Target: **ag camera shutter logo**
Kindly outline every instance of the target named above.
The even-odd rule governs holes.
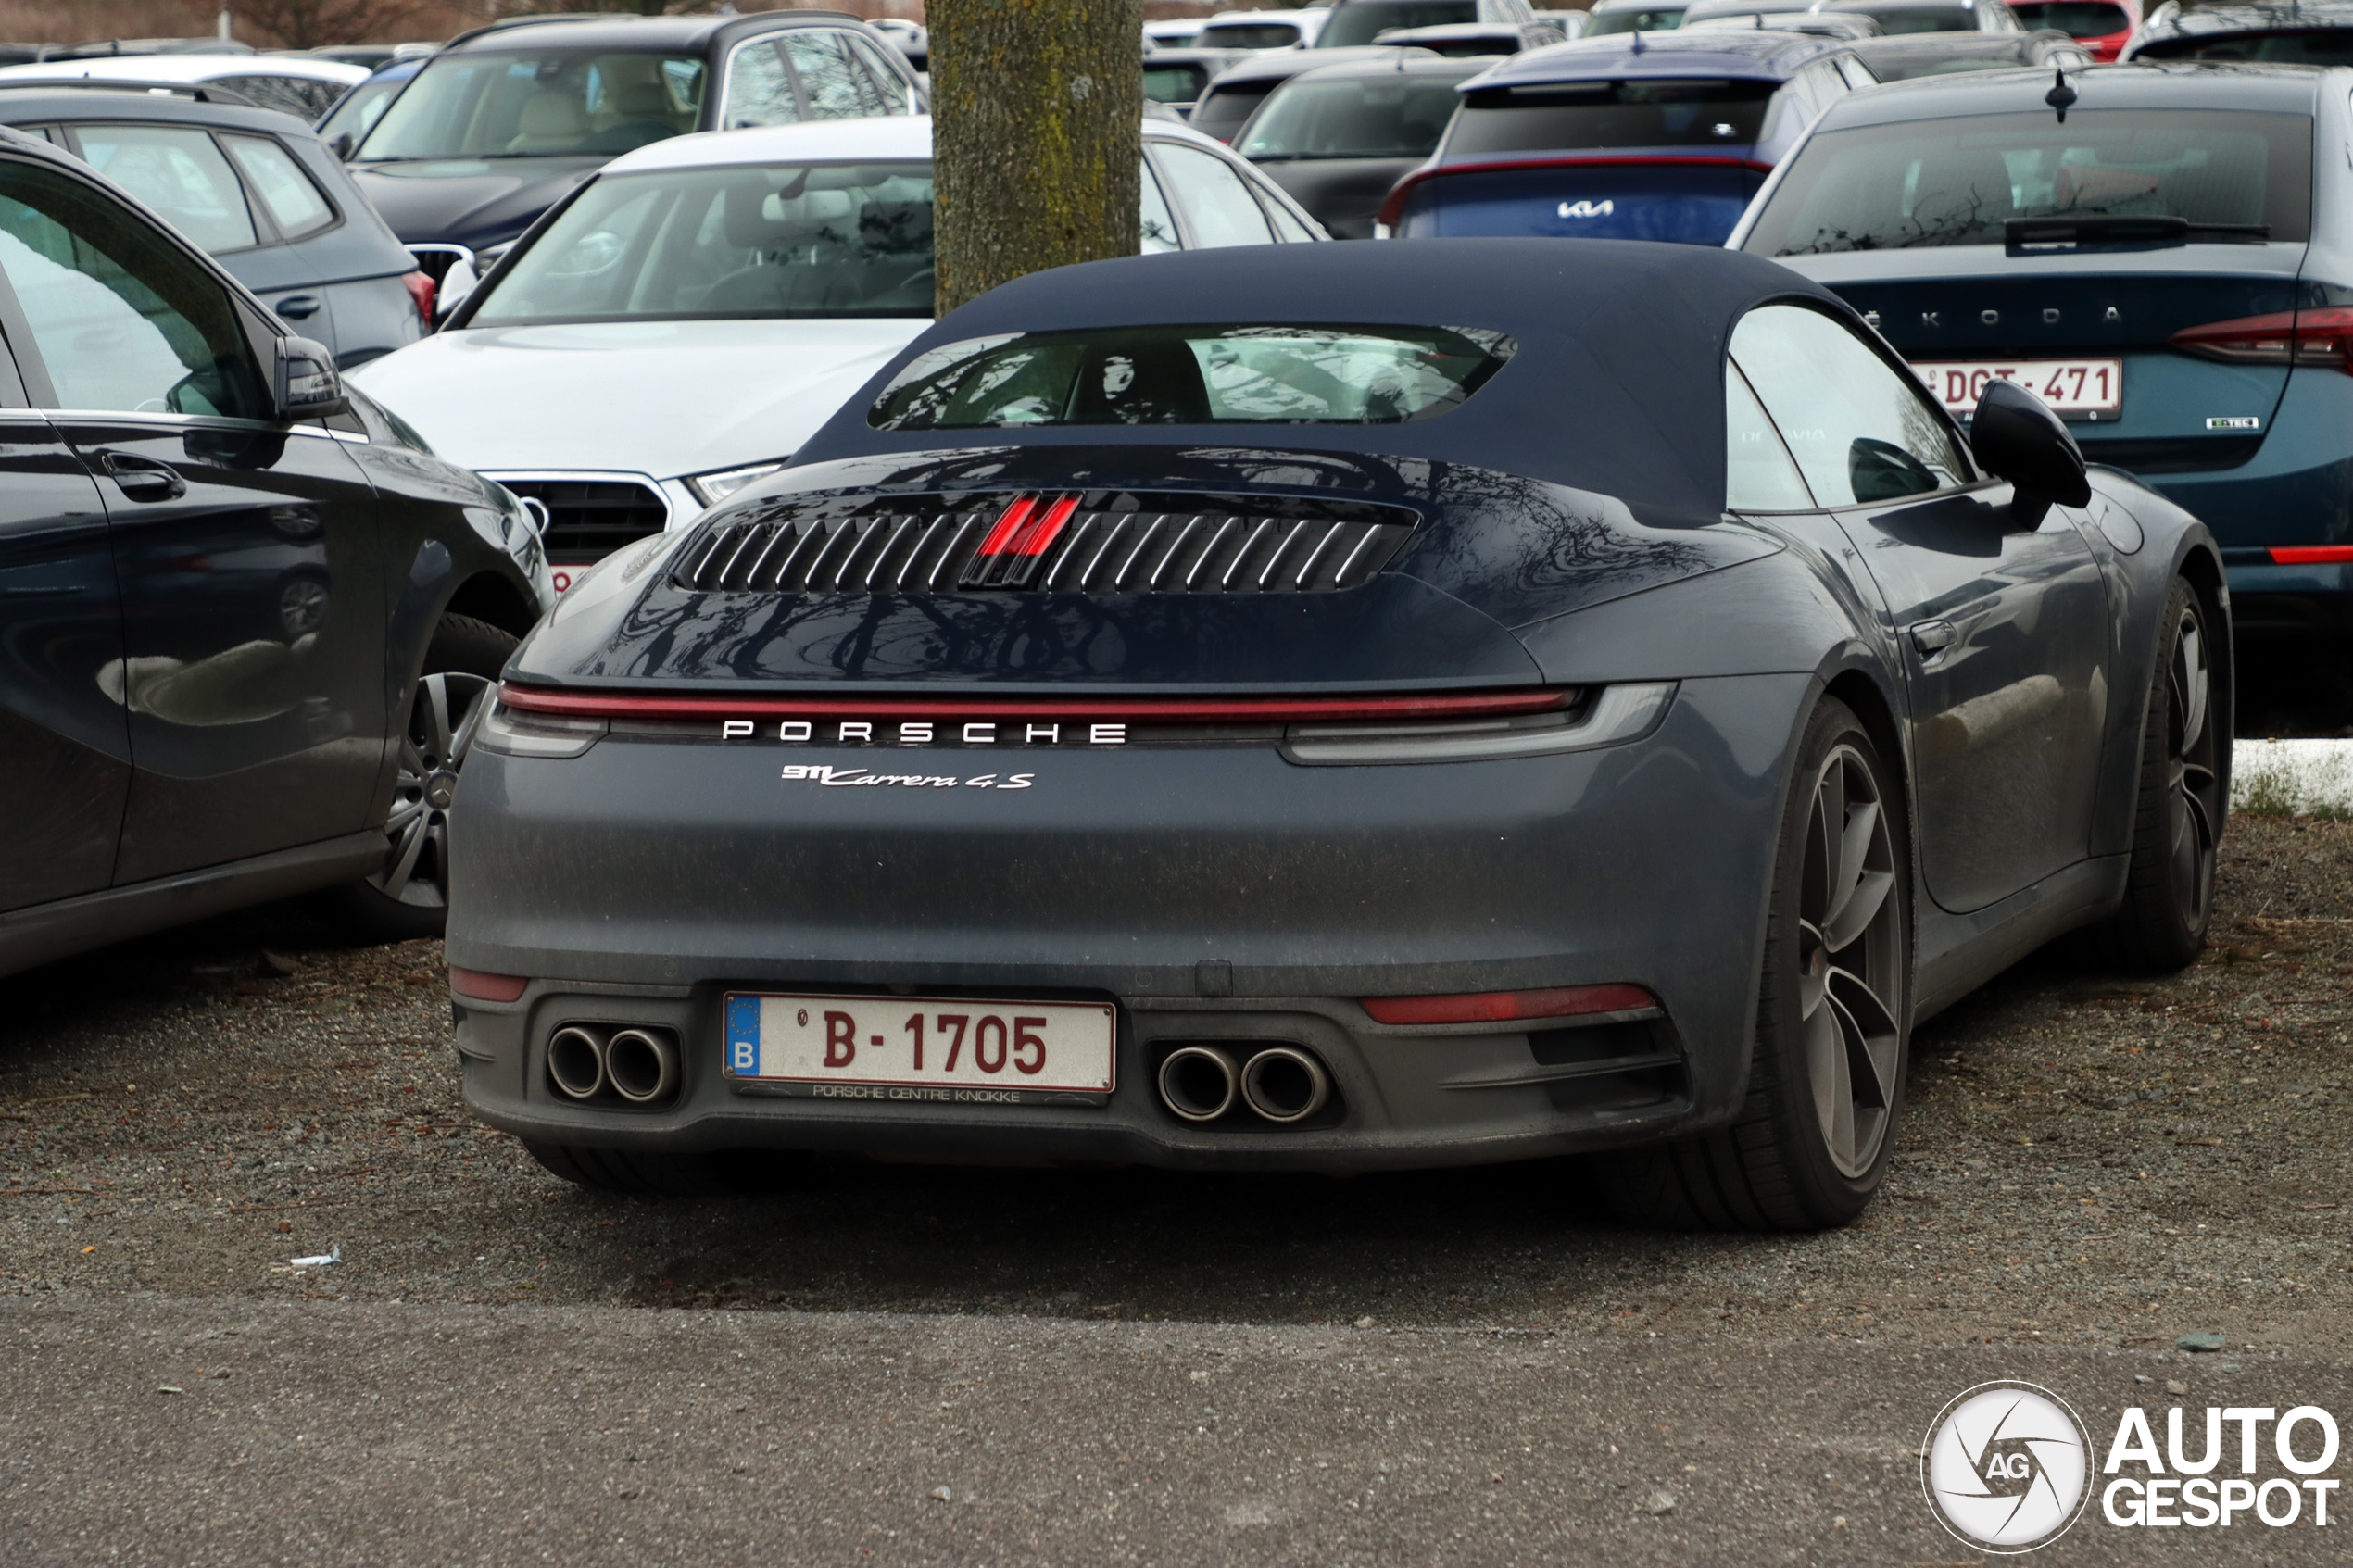
[[[2055,1394],[2032,1384],[2004,1381],[1979,1385],[1950,1401],[1931,1426],[1922,1452],[1922,1489],[1932,1512],[1948,1531],[1970,1546],[2003,1555],[2030,1552],[2057,1538],[2079,1519],[2089,1498],[2090,1453],[2086,1432],[2071,1409]]]

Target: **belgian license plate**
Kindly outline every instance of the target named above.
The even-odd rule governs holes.
[[[786,994],[732,994],[725,998],[723,1073],[742,1086],[812,1098],[917,1103],[1003,1105],[1099,1102],[1114,1089],[1115,1015],[1110,1005],[993,999]]]
[[[1972,412],[1986,385],[1994,379],[2024,385],[2060,415],[2121,412],[2122,361],[2119,358],[1919,361],[1912,368],[1947,409],[1965,418]]]

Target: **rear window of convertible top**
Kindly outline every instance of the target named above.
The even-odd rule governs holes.
[[[876,400],[868,419],[876,429],[898,431],[1043,425],[1290,423],[1390,424],[1434,417],[1462,403],[1511,358],[1516,344],[1503,332],[1467,327],[1237,324],[1202,326],[1157,326],[1003,334],[960,341],[927,351],[905,366]]]

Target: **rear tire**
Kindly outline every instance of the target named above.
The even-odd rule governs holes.
[[[1772,889],[1746,1100],[1731,1125],[1697,1136],[1606,1158],[1599,1172],[1604,1196],[1622,1221],[1659,1228],[1793,1231],[1841,1226],[1859,1215],[1884,1179],[1902,1102],[1909,1028],[1911,847],[1901,791],[1857,717],[1837,699],[1825,698],[1806,727],[1785,811]]]
[[[592,1189],[631,1197],[703,1197],[731,1192],[736,1186],[721,1157],[704,1154],[674,1154],[545,1144],[524,1140],[524,1148],[544,1169],[565,1181]]]
[[[2127,888],[2122,904],[2095,932],[2104,959],[2128,971],[2152,973],[2173,972],[2191,963],[2204,947],[2211,918],[2216,857],[2227,809],[2219,757],[2230,721],[2228,694],[2218,702],[2212,676],[2211,615],[2203,596],[2187,581],[2177,580],[2171,594],[2145,709],[2145,733]]]
[[[448,613],[440,620],[428,647],[399,741],[399,767],[393,806],[384,827],[388,848],[383,871],[325,891],[319,898],[323,913],[362,942],[393,942],[440,936],[446,926],[448,878],[447,819],[449,798],[481,715],[519,638],[485,621]]]

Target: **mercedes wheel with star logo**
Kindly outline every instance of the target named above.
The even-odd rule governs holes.
[[[1435,240],[1145,256],[1033,274],[969,303],[912,341],[785,467],[677,532],[630,545],[592,570],[520,647],[477,728],[449,834],[451,975],[468,1103],[569,1180],[638,1193],[708,1188],[741,1149],[826,1150],[889,1158],[1339,1172],[1590,1156],[1619,1213],[1654,1225],[1796,1230],[1845,1223],[1871,1201],[1900,1140],[1910,1030],[2045,941],[2091,926],[2122,963],[2173,970],[2201,948],[2228,794],[2230,620],[2219,550],[2196,519],[2120,470],[2087,468],[2065,423],[2023,388],[1993,383],[1963,428],[1847,304],[1793,270],[1742,253],[1634,242]]]

